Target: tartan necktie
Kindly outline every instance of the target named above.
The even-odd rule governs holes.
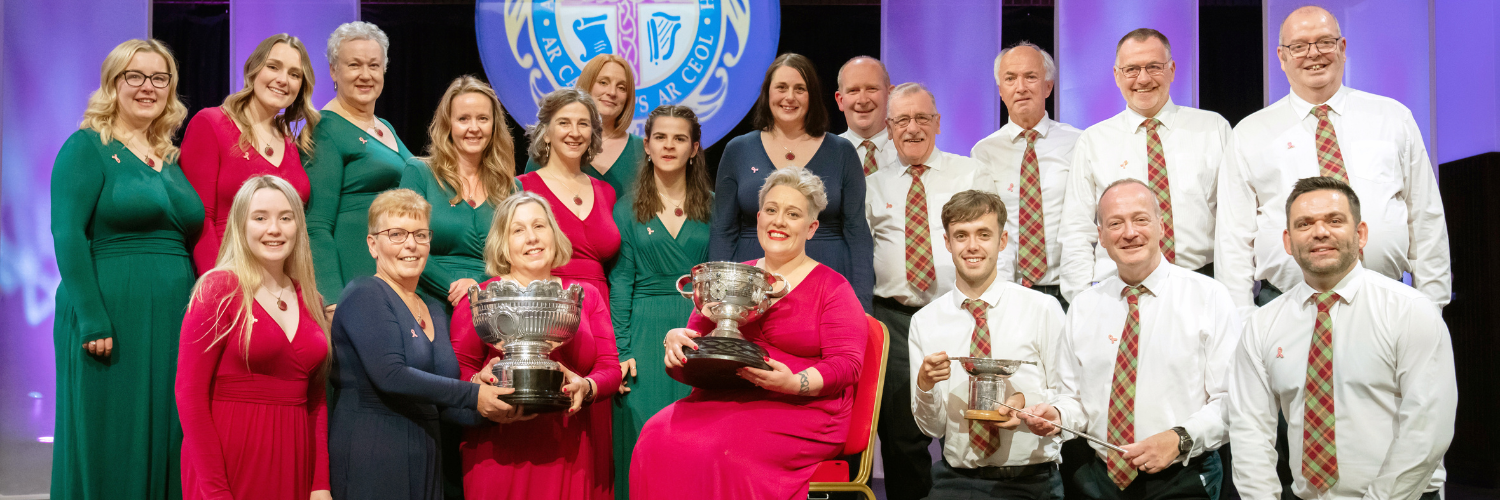
[[[878,166],[876,163],[874,154],[875,146],[870,140],[864,140],[859,146],[866,148],[865,156],[863,162],[863,172],[866,177],[874,173],[878,170]]]
[[[1141,329],[1139,307],[1139,298],[1142,293],[1152,293],[1142,284],[1134,286],[1126,286],[1121,293],[1128,303],[1128,312],[1125,325],[1120,339],[1111,388],[1108,417],[1107,440],[1114,445],[1127,445],[1135,442],[1134,429],[1135,418],[1134,411],[1138,357],[1139,337]],[[1107,450],[1106,466],[1109,477],[1122,491],[1138,476],[1138,471],[1127,462],[1123,456],[1117,452]]]
[[[1330,308],[1342,298],[1332,290],[1312,295],[1318,310],[1309,351],[1304,395],[1303,448],[1301,471],[1304,478],[1317,490],[1325,491],[1339,480],[1335,436],[1335,405],[1333,393],[1332,324]]]
[[[1162,252],[1169,263],[1175,263],[1175,235],[1171,204],[1171,195],[1164,153],[1161,141],[1156,131],[1161,122],[1155,118],[1149,118],[1140,125],[1147,129],[1148,137],[1147,145],[1148,167],[1148,178],[1150,186],[1156,193],[1162,212],[1164,231],[1160,244]]]
[[[928,218],[928,208],[925,189],[920,176],[929,168],[924,165],[913,165],[906,169],[912,180],[907,196],[905,212],[905,235],[906,279],[910,285],[923,292],[928,291],[936,282],[935,270]]]
[[[1338,140],[1332,124],[1328,117],[1331,107],[1326,104],[1313,107],[1311,112],[1318,120],[1316,131],[1316,142],[1320,176],[1327,177],[1332,177],[1348,184],[1348,179],[1345,171],[1343,158],[1338,144]]]
[[[1027,142],[1021,163],[1020,184],[1020,205],[1018,222],[1021,233],[1017,235],[1020,244],[1018,262],[1024,286],[1031,287],[1040,281],[1045,273],[1048,265],[1045,249],[1045,237],[1039,177],[1039,167],[1035,147],[1035,143],[1039,135],[1038,131],[1027,129],[1022,134]]]
[[[966,299],[962,304],[965,310],[971,313],[975,321],[975,327],[972,336],[969,356],[979,358],[991,358],[991,347],[987,316],[988,304],[979,299]],[[988,458],[995,452],[998,447],[997,429],[978,420],[969,420],[970,445],[976,452],[980,459]]]

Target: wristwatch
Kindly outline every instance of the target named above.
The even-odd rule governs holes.
[[[1185,457],[1189,454],[1193,446],[1193,439],[1187,432],[1184,427],[1179,426],[1170,429],[1177,434],[1179,438],[1178,450],[1180,456]]]

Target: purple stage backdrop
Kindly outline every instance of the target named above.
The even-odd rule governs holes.
[[[1429,143],[1429,149],[1435,149],[1438,162],[1448,162],[1488,152],[1500,152],[1500,89],[1500,41],[1500,3],[1492,0],[1445,0],[1435,5],[1436,109],[1435,145]]]
[[[50,228],[50,177],[56,153],[68,136],[78,129],[89,95],[99,85],[100,64],[111,49],[124,40],[148,36],[151,0],[52,0],[4,2],[3,57],[0,109],[5,126],[0,133],[0,218],[0,256],[0,314],[7,318],[7,328],[0,336],[0,449],[7,455],[0,464],[0,495],[45,493],[45,476],[36,479],[33,461],[42,460],[44,474],[48,455],[35,448],[35,443],[51,441],[55,387],[53,336],[54,295],[59,280]]]
[[[997,0],[885,0],[882,4],[881,60],[886,64],[894,84],[912,81],[923,83],[937,96],[937,109],[942,116],[938,147],[947,152],[967,156],[973,145],[999,128],[1001,102],[993,73],[993,61],[1001,48],[1001,3]]]
[[[1199,37],[1198,0],[1160,0],[1149,2],[1124,2],[1116,0],[1058,0],[1056,4],[1058,81],[1058,120],[1083,129],[1123,111],[1127,107],[1113,78],[1116,42],[1127,33],[1138,28],[1154,28],[1168,37],[1172,47],[1171,55],[1176,64],[1176,71],[1170,94],[1175,104],[1197,108]]]
[[[234,92],[243,88],[243,64],[259,42],[273,34],[288,33],[301,39],[309,51],[315,82],[313,105],[320,108],[335,96],[326,54],[327,38],[341,23],[360,20],[360,5],[358,0],[230,0],[230,91]]]

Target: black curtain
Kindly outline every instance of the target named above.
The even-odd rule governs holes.
[[[152,37],[164,42],[173,52],[179,66],[178,94],[189,109],[189,119],[203,108],[219,106],[231,92],[229,77],[229,15],[227,2],[168,3],[157,2],[152,5]],[[180,143],[181,133],[175,140]]]

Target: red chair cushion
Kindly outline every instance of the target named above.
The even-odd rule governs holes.
[[[811,479],[812,482],[850,482],[849,463],[842,460],[831,460],[822,462],[818,465]]]
[[[865,451],[869,443],[872,424],[874,419],[875,407],[878,400],[877,388],[885,369],[881,364],[885,346],[885,332],[881,323],[873,317],[867,315],[868,339],[861,371],[860,378],[857,383],[850,428],[842,454],[847,455],[857,455]],[[848,481],[847,477],[838,481]]]

